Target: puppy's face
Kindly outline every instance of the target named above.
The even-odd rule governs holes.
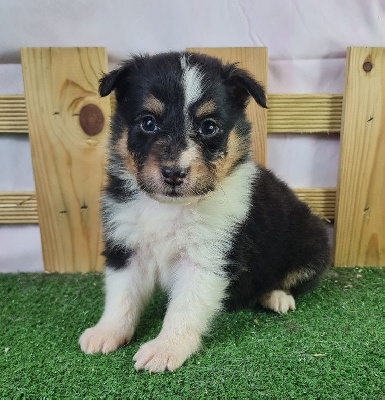
[[[233,65],[222,65],[217,59],[192,53],[168,53],[155,56],[139,56],[125,63],[120,69],[113,71],[101,80],[100,93],[103,97],[115,89],[117,106],[113,127],[112,151],[118,155],[130,174],[135,177],[140,188],[158,201],[173,201],[202,196],[218,187],[222,179],[226,176],[240,163],[249,157],[249,125],[245,118],[245,106],[250,94],[261,106],[266,107],[264,89],[244,71],[237,68]]]

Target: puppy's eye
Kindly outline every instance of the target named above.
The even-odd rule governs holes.
[[[142,118],[140,124],[143,131],[151,133],[151,132],[155,132],[158,128],[155,118],[153,116],[149,115]]]
[[[215,121],[209,119],[203,121],[200,126],[199,131],[202,135],[209,136],[213,135],[218,132],[219,129]]]

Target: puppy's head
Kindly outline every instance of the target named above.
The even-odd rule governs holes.
[[[245,106],[251,95],[261,107],[266,107],[265,93],[262,87],[245,71],[232,64],[223,65],[218,59],[192,53],[167,53],[154,56],[137,56],[101,79],[100,86],[100,95],[105,96],[115,89],[117,106],[113,124],[112,150],[130,174],[134,176],[140,188],[158,201],[173,201],[202,196],[216,189],[222,180],[238,165],[249,158],[249,135],[250,127],[245,117]]]

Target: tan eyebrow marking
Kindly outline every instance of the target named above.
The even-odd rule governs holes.
[[[151,95],[146,98],[146,99],[143,105],[143,106],[147,111],[156,115],[162,115],[165,107],[164,103],[152,95]]]
[[[196,117],[199,118],[203,117],[212,113],[216,111],[216,105],[213,100],[211,100],[202,104],[197,108],[196,113]]]

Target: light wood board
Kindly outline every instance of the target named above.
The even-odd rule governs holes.
[[[107,71],[107,57],[105,48],[21,48],[25,95],[28,117],[28,128],[30,139],[41,234],[45,270],[52,272],[88,272],[102,269],[99,208],[100,191],[104,178],[105,150],[110,114],[110,102],[108,98],[101,98],[98,94],[98,82],[102,73]],[[91,105],[98,110],[104,121],[101,125],[101,132],[93,136],[87,135],[80,126],[79,115],[86,105]]]
[[[329,221],[334,219],[335,215],[335,208],[336,188],[297,188],[293,190],[297,197],[308,205],[312,211],[314,213],[323,219]]]
[[[35,224],[39,223],[38,219],[36,195],[35,192],[0,192],[0,224]],[[330,220],[334,219],[335,211],[335,204],[336,188],[295,188],[294,191],[298,198],[308,204],[314,213],[326,220]]]
[[[188,51],[196,52],[216,57],[225,62],[232,63],[239,63],[240,67],[250,72],[258,82],[260,82],[266,89],[267,85],[267,48],[245,47],[229,47],[225,48],[187,48]],[[254,161],[262,165],[266,165],[266,148],[267,126],[267,115],[266,110],[262,108],[253,101],[248,104],[247,112],[247,116],[253,127],[251,141],[251,148],[253,155]]]
[[[269,108],[267,114],[267,133],[334,133],[340,131],[342,108],[342,95],[328,94],[297,94],[279,95],[271,94],[267,96],[267,104]]]
[[[306,95],[288,94],[267,94],[267,103],[269,108],[267,112],[267,133],[335,133],[340,131],[342,108],[342,95],[336,94],[310,94]],[[0,95],[0,133],[28,133],[28,123],[24,95]],[[115,109],[115,96],[111,93],[111,108]]]
[[[348,49],[346,61],[345,80],[345,88],[342,120],[340,156],[335,239],[335,251],[334,262],[336,266],[385,266],[385,118],[384,109],[385,87],[385,48],[362,48],[357,47]],[[372,66],[371,71],[364,71],[365,65],[367,70]]]
[[[0,224],[34,224],[38,223],[38,217],[36,196],[34,192],[30,191],[24,191],[22,192],[0,192]]]
[[[0,95],[0,133],[28,133],[28,125],[26,107],[24,95]]]

